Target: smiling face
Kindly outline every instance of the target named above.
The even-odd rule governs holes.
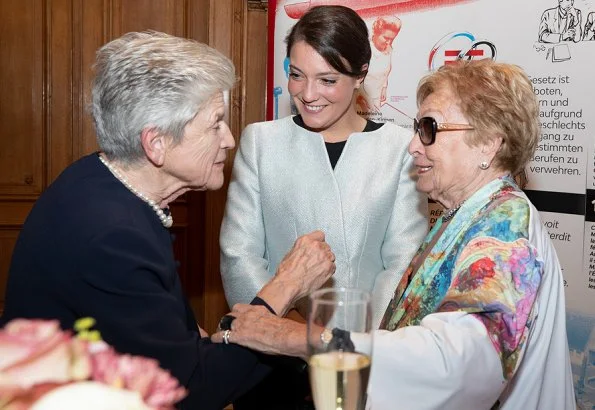
[[[486,157],[481,147],[472,147],[467,144],[464,137],[465,133],[474,131],[443,131],[437,133],[435,143],[426,147],[422,144],[418,135],[414,135],[409,147],[409,153],[413,156],[418,178],[416,187],[419,191],[427,194],[430,198],[439,202],[447,208],[451,208],[469,197],[480,186],[484,184],[482,172],[477,165],[484,159],[490,161],[492,157]],[[432,117],[439,123],[469,124],[468,120],[459,108],[456,97],[448,88],[444,87],[430,94],[420,105],[417,118]]]
[[[182,142],[171,147],[167,154],[168,160],[168,172],[179,180],[186,186],[194,190],[214,190],[222,187],[224,180],[224,166],[227,155],[227,151],[235,146],[235,142],[228,126],[224,121],[225,107],[223,93],[217,93],[210,99],[194,118],[186,125]]]
[[[289,92],[306,126],[313,130],[321,133],[325,136],[331,136],[343,129],[356,118],[361,118],[357,114],[353,106],[355,91],[361,82],[361,80],[340,73],[330,66],[325,59],[303,40],[293,44],[290,54],[290,70],[288,86]]]

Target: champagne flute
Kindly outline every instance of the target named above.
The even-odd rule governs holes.
[[[324,288],[310,294],[310,308],[308,316],[308,340],[310,381],[316,410],[364,410],[371,362],[371,335],[370,328],[371,320],[370,293],[364,290],[347,288]],[[350,337],[352,332],[357,332],[359,341],[366,340],[355,347]]]

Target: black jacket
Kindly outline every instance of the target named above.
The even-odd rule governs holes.
[[[9,272],[4,315],[0,320],[0,326],[14,318],[58,318],[63,328],[71,328],[75,320],[82,317],[93,317],[104,340],[120,352],[155,358],[189,390],[189,396],[180,406],[186,409],[220,409],[257,383],[269,370],[252,351],[235,345],[212,344],[208,338],[201,339],[194,316],[183,294],[175,262],[169,229],[164,228],[153,210],[118,181],[99,160],[96,153],[79,160],[67,168],[41,196],[28,217],[16,243]]]

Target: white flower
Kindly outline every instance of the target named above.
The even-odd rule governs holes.
[[[32,406],[30,410],[79,410],[83,408],[86,410],[151,410],[145,404],[140,394],[134,391],[119,389],[97,382],[85,381],[66,385],[55,389],[43,396]]]

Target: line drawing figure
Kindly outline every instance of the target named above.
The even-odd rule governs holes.
[[[547,9],[542,14],[539,28],[538,41],[545,43],[558,43],[562,41],[571,41],[576,42],[580,41],[582,36],[581,21],[581,11],[574,7],[574,0],[558,0],[558,6],[553,8]]]
[[[595,12],[590,12],[587,16],[585,25],[584,28],[582,41],[591,41],[595,40],[595,26],[594,22],[595,18]]]

